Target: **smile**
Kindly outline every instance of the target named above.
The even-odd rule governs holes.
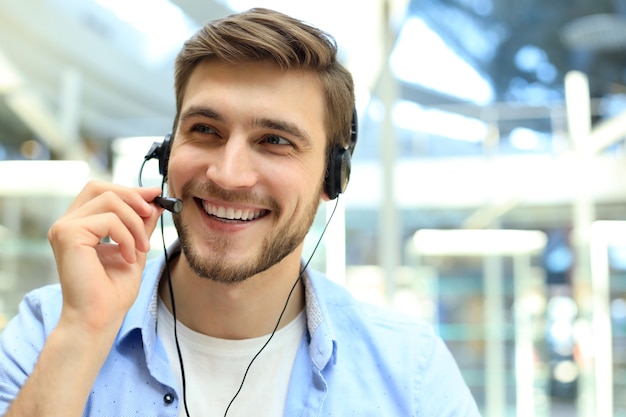
[[[260,218],[269,212],[263,209],[239,208],[227,207],[211,204],[205,201],[202,201],[202,206],[207,214],[218,219],[241,221],[251,221]]]

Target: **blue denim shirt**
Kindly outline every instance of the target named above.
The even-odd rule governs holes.
[[[357,301],[343,287],[312,271],[307,271],[305,279],[307,329],[295,358],[284,416],[371,416],[470,417],[479,416],[475,402],[462,378],[454,359],[430,326],[393,312]],[[146,265],[139,296],[125,319],[110,353],[95,382],[84,412],[84,416],[177,416],[182,397],[176,388],[176,380],[165,351],[156,333],[158,279],[164,262],[157,258]],[[33,368],[47,336],[58,321],[62,304],[60,286],[52,285],[31,292],[22,300],[19,313],[0,335],[0,416],[4,413]]]

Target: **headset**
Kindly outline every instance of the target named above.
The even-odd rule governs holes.
[[[358,134],[358,122],[356,109],[354,109],[351,122],[351,126],[349,142],[347,147],[340,145],[335,145],[328,155],[326,172],[324,180],[324,189],[330,200],[337,198],[339,194],[344,193],[348,184],[351,171],[351,159],[357,142]],[[172,134],[168,133],[164,138],[162,142],[154,142],[151,148],[145,156],[144,162],[154,158],[158,159],[159,173],[166,179],[171,148]],[[157,200],[156,203],[169,210],[169,208],[164,206]]]
[[[344,193],[348,184],[351,171],[351,160],[357,141],[358,135],[357,131],[358,127],[357,112],[354,108],[351,123],[351,129],[348,147],[346,148],[340,145],[335,145],[329,153],[327,160],[327,167],[324,182],[324,189],[330,200],[335,199],[340,193]]]

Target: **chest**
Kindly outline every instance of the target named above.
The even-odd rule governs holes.
[[[174,327],[173,317],[161,305],[159,309],[157,331],[176,379],[177,391],[184,397],[178,415],[179,417],[194,416],[225,416],[233,417],[254,415],[260,417],[280,416],[284,414],[286,399],[295,356],[305,331],[305,319],[303,313],[290,323],[273,334],[257,338],[242,340],[228,340],[215,338],[192,331],[180,323]]]

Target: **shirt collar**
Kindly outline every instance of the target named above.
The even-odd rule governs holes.
[[[322,370],[332,359],[334,363],[336,353],[336,336],[334,327],[327,309],[328,298],[330,294],[323,284],[327,279],[319,273],[307,268],[302,275],[302,279],[305,291],[305,304],[309,342],[309,352],[311,359],[317,368]],[[138,297],[126,316],[119,333],[118,342],[119,345],[136,330],[141,331],[144,345],[146,352],[155,352],[153,347],[156,342],[156,329],[159,280],[165,270],[165,264],[163,255],[148,261],[143,273],[141,286]],[[178,240],[167,251],[169,260],[178,255],[181,249]]]
[[[327,304],[329,294],[325,292],[322,283],[327,279],[318,272],[307,269],[303,276],[303,280],[305,291],[305,299],[307,323],[307,327],[309,335],[309,353],[312,360],[316,367],[320,370],[324,368],[332,359],[334,364],[336,358],[337,340],[334,326],[332,320],[332,315],[328,313]]]
[[[141,330],[143,334],[143,340],[147,348],[155,342],[156,338],[156,327],[159,280],[165,271],[165,265],[164,258],[162,255],[149,260],[144,269],[140,290],[137,298],[127,314],[121,327],[118,339],[118,343],[122,343],[124,339],[130,335],[135,330]],[[177,240],[167,251],[169,259],[179,254],[180,248]]]

